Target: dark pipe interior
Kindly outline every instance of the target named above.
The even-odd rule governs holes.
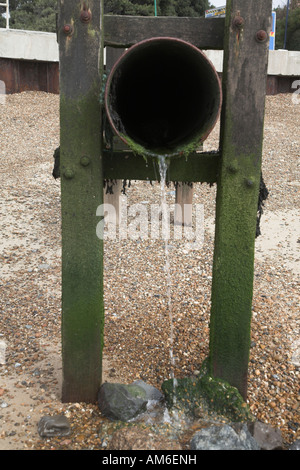
[[[186,43],[172,40],[163,40],[159,39],[141,43],[140,47],[136,47],[123,56],[113,71],[108,93],[110,117],[117,132],[126,135],[139,144],[150,150],[161,148],[174,149],[179,145],[186,144],[197,136],[205,137],[214,125],[220,106],[220,85],[216,72],[200,51]]]

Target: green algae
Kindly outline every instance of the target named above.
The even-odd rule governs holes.
[[[194,152],[198,149],[201,144],[201,141],[199,141],[199,138],[188,143],[189,144],[182,145],[173,149],[169,149],[165,147],[160,148],[148,149],[142,145],[138,143],[128,135],[123,133],[119,133],[122,140],[126,142],[131,151],[136,155],[140,155],[147,161],[148,158],[156,158],[163,157],[167,160],[171,158],[182,157],[187,158]]]
[[[202,370],[199,377],[189,377],[177,379],[175,388],[173,378],[162,383],[162,389],[166,399],[166,404],[169,409],[175,408],[182,409],[185,413],[199,416],[199,410],[207,410],[208,413],[217,414],[228,419],[233,422],[248,422],[254,419],[250,411],[249,406],[243,399],[238,390],[227,382],[209,375],[205,366]]]

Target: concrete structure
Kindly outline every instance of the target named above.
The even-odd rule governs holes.
[[[277,51],[270,51],[269,56],[269,66],[268,71],[269,75],[292,76],[299,76],[300,72],[300,51],[275,50]]]
[[[299,80],[300,76],[300,51],[275,50],[273,51],[269,51],[268,74],[267,81],[267,94],[272,95],[280,93],[286,93],[293,92],[296,90],[292,86],[295,80]],[[221,76],[223,71],[223,51],[215,50],[206,51],[208,57],[213,63],[217,71]]]
[[[52,33],[31,31],[0,29],[0,58],[5,58],[23,60],[31,60],[51,62],[59,62],[59,55],[58,46],[56,38],[56,34]]]
[[[26,90],[40,90],[55,93],[59,93],[59,54],[56,33],[39,32],[5,29],[0,29],[0,80],[5,82],[7,93],[20,92]],[[268,94],[274,94],[284,92],[293,92],[292,84],[296,80],[300,78],[300,51],[275,50],[269,52],[268,82],[267,91]],[[217,50],[210,50],[205,52],[213,63],[218,73],[221,75],[223,71],[223,51]]]
[[[274,51],[269,51],[268,75],[291,76],[300,76],[300,51],[276,50]],[[211,50],[206,52],[208,57],[213,63],[216,69],[220,74],[223,70],[223,51],[215,50],[217,51]]]
[[[6,86],[6,93],[16,93],[28,90],[43,91],[54,93],[59,93],[59,60],[58,45],[56,39],[56,33],[38,32],[4,29],[0,29],[0,80],[4,81]]]

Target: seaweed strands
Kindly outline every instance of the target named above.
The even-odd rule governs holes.
[[[261,235],[260,225],[261,219],[263,212],[264,201],[268,198],[269,192],[264,181],[263,176],[261,173],[260,184],[259,193],[258,204],[257,215],[256,234],[256,238],[260,235]]]

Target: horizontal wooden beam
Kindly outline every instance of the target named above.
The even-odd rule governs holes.
[[[202,49],[223,49],[224,37],[225,18],[211,18],[211,19],[187,17],[153,17],[133,16],[105,15],[104,20],[104,40],[105,46],[119,47],[124,48],[129,47],[140,41],[154,37],[172,37],[181,39],[189,42]]]
[[[104,179],[140,180],[159,181],[160,179],[158,164],[156,160],[150,158],[146,161],[142,156],[136,155],[131,152],[123,151],[116,151],[114,152],[104,151]],[[167,175],[167,181],[190,182],[204,182],[212,184],[216,182],[217,178],[220,156],[218,152],[206,152],[192,153],[189,157],[175,158],[171,159]]]

